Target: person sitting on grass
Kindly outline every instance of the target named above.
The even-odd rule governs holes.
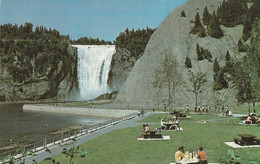
[[[197,157],[199,160],[199,164],[208,164],[207,160],[206,153],[207,152],[203,151],[203,147],[199,147],[199,154],[198,152]]]
[[[147,134],[150,130],[149,126],[148,125],[147,123],[145,126],[145,128],[144,132]]]
[[[184,151],[184,147],[182,146],[180,146],[178,150],[175,154],[175,159],[176,163],[181,161],[184,157],[185,156]]]
[[[175,119],[173,119],[172,121],[172,125],[168,128],[170,129],[174,129],[178,126],[177,125],[175,121]]]
[[[177,114],[176,117],[175,124],[177,125],[178,129],[178,130],[182,130],[180,128],[178,116]]]
[[[148,124],[143,124],[143,130],[140,137],[144,137],[144,135],[148,134],[150,130]]]
[[[248,124],[251,124],[252,123],[251,118],[252,117],[248,116],[245,122]]]
[[[162,118],[161,121],[161,129],[164,130],[166,129],[166,124],[165,126],[166,122],[164,118]]]

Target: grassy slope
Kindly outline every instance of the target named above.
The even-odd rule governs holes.
[[[185,147],[185,151],[197,150],[199,146],[203,146],[206,150],[209,162],[217,162],[221,159],[227,159],[227,152],[230,148],[223,143],[226,141],[232,141],[234,137],[239,137],[238,133],[246,133],[253,134],[260,138],[260,133],[259,126],[246,126],[233,124],[232,122],[239,122],[239,120],[228,121],[226,117],[220,117],[212,115],[192,115],[192,119],[181,120],[181,127],[183,127],[184,131],[178,132],[163,132],[163,135],[170,135],[171,140],[167,141],[137,141],[136,139],[142,130],[141,126],[114,131],[106,134],[84,144],[80,146],[81,149],[85,149],[89,152],[85,158],[78,158],[74,160],[74,164],[95,163],[107,164],[111,163],[116,164],[116,163],[121,164],[127,163],[142,164],[150,163],[154,164],[163,163],[169,163],[174,161],[174,154],[178,147],[182,145]],[[253,160],[260,162],[260,148],[248,148],[246,149],[235,149],[235,154],[242,156],[242,163],[248,163]],[[151,124],[150,126],[152,130],[160,126],[159,121],[162,116],[166,116],[170,117],[169,115],[161,114],[156,114],[143,120],[146,122],[158,122],[158,124]],[[64,164],[69,163],[69,160],[64,155],[60,154],[54,158]],[[204,124],[197,123],[196,120],[200,120],[213,119],[221,119],[215,122],[211,122]]]

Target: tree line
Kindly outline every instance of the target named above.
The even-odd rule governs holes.
[[[101,40],[98,38],[94,38],[88,37],[90,38],[86,37],[82,37],[76,40],[70,40],[70,43],[74,45],[110,45],[114,44],[110,41],[104,41],[103,39]]]
[[[65,78],[68,73],[72,73],[71,70],[71,65],[74,61],[72,53],[68,50],[69,44],[69,37],[61,35],[56,29],[47,28],[42,26],[38,26],[34,29],[32,23],[26,23],[18,27],[18,25],[6,24],[0,26],[1,35],[0,44],[0,63],[3,68],[8,72],[11,77],[10,90],[12,89],[12,92],[18,92],[22,93],[26,91],[24,91],[22,85],[30,84],[39,82],[41,80],[45,81],[49,81],[51,89],[43,95],[41,95],[36,99],[51,97],[55,96],[57,94],[58,84]]]
[[[123,48],[127,49],[130,53],[131,57],[135,57],[135,59],[137,59],[141,57],[149,40],[151,36],[155,30],[147,27],[146,29],[141,29],[133,30],[135,29],[130,30],[127,28],[123,33],[122,31],[116,39],[114,43],[116,47],[116,49],[119,48]]]
[[[258,0],[254,0],[250,1],[246,0],[224,0],[217,10],[215,13],[215,11],[211,14],[209,12],[207,7],[205,7],[203,14],[202,21],[198,12],[195,17],[194,25],[190,32],[192,34],[198,34],[199,37],[204,37],[208,35],[215,38],[220,38],[224,36],[224,34],[221,28],[220,29],[220,25],[224,25],[226,27],[233,27],[237,25],[244,25],[243,32],[243,40],[245,41],[249,38],[253,23],[256,18],[260,18],[260,10],[259,12],[260,1]],[[183,10],[181,16],[185,15]],[[206,30],[205,28],[204,26],[206,26]]]

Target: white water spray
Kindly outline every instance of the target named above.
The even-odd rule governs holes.
[[[101,94],[109,92],[109,89],[107,85],[108,75],[110,70],[110,66],[113,54],[115,53],[115,46],[113,45],[72,45],[72,46],[77,48],[78,58],[78,63],[77,67],[78,71],[78,79],[81,99],[84,100],[89,100],[95,98]]]

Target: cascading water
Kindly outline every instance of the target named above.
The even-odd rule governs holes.
[[[72,45],[72,46],[77,48],[78,58],[78,67],[77,65],[78,73],[78,79],[81,99],[84,100],[89,100],[95,98],[101,94],[109,92],[109,89],[107,85],[108,75],[110,70],[110,66],[113,54],[115,53],[115,46],[113,45]]]

